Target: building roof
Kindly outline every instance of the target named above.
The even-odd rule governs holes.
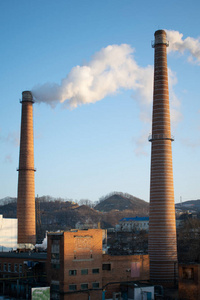
[[[41,252],[37,253],[33,252],[23,252],[19,253],[13,252],[0,252],[0,258],[16,258],[31,259],[46,260],[47,258],[47,253],[45,252]]]
[[[124,221],[149,221],[149,217],[136,217],[138,216],[131,218],[123,218],[119,221],[121,222]]]

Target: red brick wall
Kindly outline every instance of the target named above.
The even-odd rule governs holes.
[[[76,232],[65,232],[64,235],[64,284],[64,291],[69,291],[69,284],[77,284],[77,290],[81,289],[81,283],[88,283],[88,288],[91,289],[93,282],[98,282],[100,288],[102,284],[102,230],[97,229],[91,230],[80,230]],[[69,276],[69,270],[76,270],[77,273],[76,276]],[[88,275],[81,275],[81,269],[88,269]],[[93,274],[92,269],[99,269],[99,273]]]
[[[91,229],[87,230],[78,230],[48,235],[48,255],[47,259],[49,272],[48,273],[48,281],[51,285],[52,280],[59,281],[59,287],[61,294],[61,299],[80,300],[88,299],[88,295],[90,295],[90,299],[96,300],[101,299],[102,292],[97,290],[81,292],[81,284],[88,284],[88,290],[93,288],[93,283],[99,283],[99,288],[103,287],[102,286],[102,229]],[[51,262],[51,253],[52,239],[59,238],[60,240],[60,269],[53,269]],[[69,285],[76,285],[76,292],[70,292]],[[88,269],[88,274],[81,275],[81,269]],[[77,271],[75,275],[70,275],[69,272],[71,270]],[[98,269],[99,273],[93,273],[93,269]]]
[[[82,292],[81,289],[81,284],[88,283],[88,290],[93,288],[93,283],[99,283],[99,289],[100,289],[109,282],[121,282],[141,280],[149,280],[149,255],[111,256],[102,254],[102,230],[98,229],[90,229],[88,230],[80,230],[48,235],[48,266],[49,270],[48,275],[48,282],[51,283],[51,280],[55,280],[59,281],[59,286],[61,294],[61,299],[80,300],[88,300],[89,294],[91,300],[100,300],[102,297],[102,291],[94,290]],[[50,263],[51,259],[51,249],[52,239],[56,238],[60,238],[60,269],[56,270],[52,268]],[[112,291],[117,291],[120,285],[119,284],[115,286],[109,284],[106,288],[106,296],[112,296]],[[131,263],[138,263],[139,268],[137,277],[131,274]],[[102,270],[102,264],[111,264],[111,270]],[[76,285],[77,289],[74,293],[70,292],[69,285]],[[87,269],[89,274],[81,274],[81,269]],[[74,275],[70,275],[68,271],[73,270],[77,273]],[[92,269],[97,269],[100,271],[94,274]]]
[[[132,281],[145,280],[149,280],[149,256],[147,255],[135,255],[119,256],[103,255],[103,265],[106,264],[111,264],[111,270],[103,270],[102,279],[102,286],[104,287],[106,284],[114,282],[123,282]],[[119,291],[119,288],[120,284],[110,284],[105,288],[106,290],[106,295],[107,297],[111,297],[113,292]],[[139,276],[135,277],[132,277],[131,270],[131,263],[133,263],[135,262],[139,263],[140,268],[139,269]]]

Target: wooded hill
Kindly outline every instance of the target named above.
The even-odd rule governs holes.
[[[142,200],[131,195],[117,192],[113,192],[103,197],[101,197],[98,203],[94,203],[87,199],[82,199],[77,203],[70,199],[53,198],[49,196],[45,196],[36,198],[36,210],[37,228],[42,228],[43,232],[47,231],[64,230],[80,227],[82,225],[87,225],[88,227],[95,228],[99,222],[102,228],[109,228],[114,226],[119,223],[119,220],[125,217],[148,216],[149,214],[149,203]],[[4,218],[17,218],[17,202],[16,198],[11,198],[7,197],[0,200],[0,214],[2,214]],[[190,203],[193,209],[199,207],[199,200],[187,201],[186,208]]]
[[[91,226],[100,222],[102,228],[108,228],[114,226],[124,217],[147,216],[149,211],[149,203],[127,194],[114,192],[113,193],[101,198],[99,203],[97,203],[95,207],[90,200],[80,200],[79,204],[74,202],[71,200],[66,201],[62,198],[57,199],[47,196],[36,198],[36,207],[37,223],[41,225],[44,230],[64,230],[75,227],[81,224],[91,224]],[[0,200],[0,214],[2,214],[4,218],[16,218],[16,213],[17,207],[16,198],[10,198],[8,197]]]

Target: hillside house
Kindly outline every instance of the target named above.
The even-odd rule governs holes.
[[[132,218],[124,218],[119,221],[119,230],[122,231],[130,232],[133,231],[138,232],[142,230],[148,231],[149,229],[149,217],[136,217]]]

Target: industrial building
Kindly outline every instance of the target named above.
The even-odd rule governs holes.
[[[102,299],[102,292],[107,299],[112,297],[115,292],[121,293],[121,283],[131,283],[149,279],[149,255],[113,256],[102,253],[102,244],[103,230],[99,229],[89,229],[87,230],[73,230],[64,232],[52,233],[48,233],[47,266],[48,273],[47,278],[48,284],[51,288],[51,298],[56,299],[85,300],[89,299],[98,300]]]
[[[0,253],[0,293],[8,294],[30,300],[31,288],[49,286],[51,290],[51,299],[90,300],[107,299],[113,297],[123,296],[126,300],[128,296],[140,299],[154,299],[155,290],[153,285],[173,286],[177,284],[178,274],[175,213],[171,143],[174,139],[171,134],[170,121],[167,61],[167,49],[168,43],[165,30],[157,30],[155,34],[155,40],[152,45],[155,50],[152,133],[149,139],[151,143],[151,167],[150,190],[150,215],[149,220],[142,220],[143,225],[138,227],[144,229],[149,224],[149,255],[109,255],[103,253],[102,248],[103,231],[101,229],[73,230],[62,232],[54,232],[48,233],[48,240],[47,253],[34,253],[29,251],[36,242],[35,201],[33,127],[33,98],[31,92],[25,90],[22,94],[22,110],[18,186],[17,214],[18,222],[18,253],[10,252]],[[199,265],[181,265],[179,269],[179,289],[181,297],[188,299],[199,299]],[[161,287],[157,296],[163,297]],[[121,220],[126,228],[128,220]],[[15,244],[16,230],[12,240]],[[4,224],[1,217],[0,224]],[[141,220],[137,220],[139,225]]]
[[[33,253],[29,251],[27,252],[18,253],[16,252],[0,252],[0,294],[15,297],[22,299],[31,299],[31,289],[35,287],[44,287],[47,285],[46,276],[47,271],[46,268],[47,253]]]

